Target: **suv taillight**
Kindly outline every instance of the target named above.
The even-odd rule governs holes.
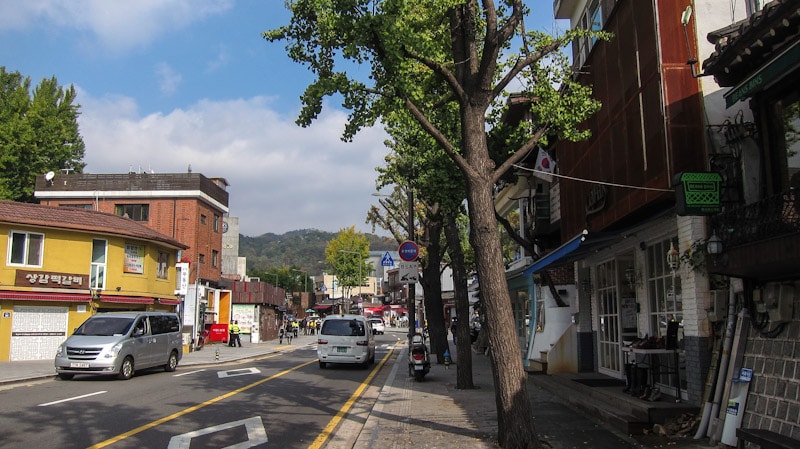
[[[322,344],[323,345],[328,344],[328,341],[323,339],[318,339],[318,344]]]

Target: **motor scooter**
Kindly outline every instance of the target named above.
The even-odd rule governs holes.
[[[415,334],[412,338],[411,346],[409,349],[409,376],[413,376],[416,381],[423,381],[425,376],[430,370],[430,366],[428,349],[424,342],[423,336],[419,334]]]

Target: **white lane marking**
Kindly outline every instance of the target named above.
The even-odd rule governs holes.
[[[99,391],[97,392],[91,393],[83,395],[56,401],[40,404],[37,406],[48,406],[66,402],[93,396],[106,393],[108,391]]]
[[[200,372],[205,371],[205,369],[200,369],[198,370],[192,371],[184,373],[176,374],[173,375],[173,377],[179,377],[183,376]]]
[[[252,368],[247,368],[231,370],[223,371],[218,371],[218,378],[222,378],[239,376],[253,374],[257,374],[261,371],[254,367]]]
[[[186,433],[172,437],[169,442],[168,449],[189,449],[190,447],[192,438],[244,425],[247,433],[247,440],[224,448],[225,449],[243,449],[259,445],[268,442],[267,434],[260,416],[256,416],[251,418],[226,423]]]

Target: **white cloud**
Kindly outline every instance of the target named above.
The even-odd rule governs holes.
[[[166,63],[160,63],[156,65],[155,71],[160,91],[164,94],[169,96],[175,93],[182,80],[182,76]]]
[[[385,133],[378,128],[365,130],[351,144],[339,140],[346,118],[343,112],[329,107],[310,128],[302,128],[294,124],[295,117],[284,117],[272,111],[267,97],[220,101],[203,100],[186,109],[176,109],[167,114],[137,115],[135,101],[125,97],[92,98],[80,90],[78,101],[82,106],[79,125],[86,144],[85,171],[89,173],[121,173],[151,170],[160,173],[183,173],[191,165],[192,171],[210,177],[224,177],[230,184],[230,215],[240,217],[240,232],[251,237],[269,232],[279,233],[304,228],[313,228],[334,232],[353,225],[362,232],[372,231],[364,222],[369,205],[375,203],[374,192],[375,167],[383,163]]]
[[[185,28],[194,22],[203,20],[210,16],[226,12],[234,6],[234,0],[147,0],[125,1],[91,0],[27,0],[16,2],[0,2],[0,30],[40,27],[80,31],[86,34],[83,38],[83,44],[88,48],[100,48],[106,51],[121,54],[131,49],[147,45],[163,35]]]

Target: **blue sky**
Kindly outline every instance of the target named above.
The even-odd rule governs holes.
[[[23,2],[0,1],[0,65],[29,77],[34,85],[54,75],[61,85],[75,85],[81,107],[80,130],[86,144],[86,173],[126,173],[130,170],[180,174],[190,168],[209,177],[224,177],[230,184],[230,215],[239,217],[240,233],[250,236],[309,228],[333,232],[352,225],[362,232],[372,232],[364,222],[369,205],[376,204],[374,167],[382,165],[386,150],[382,129],[363,130],[351,144],[340,141],[347,112],[331,104],[311,127],[304,129],[294,124],[300,105],[300,96],[312,77],[286,56],[283,43],[271,44],[261,38],[261,32],[287,23],[289,16],[282,0],[152,0],[122,1],[100,0],[27,0]],[[529,28],[553,29],[552,0],[528,0],[537,13]]]

